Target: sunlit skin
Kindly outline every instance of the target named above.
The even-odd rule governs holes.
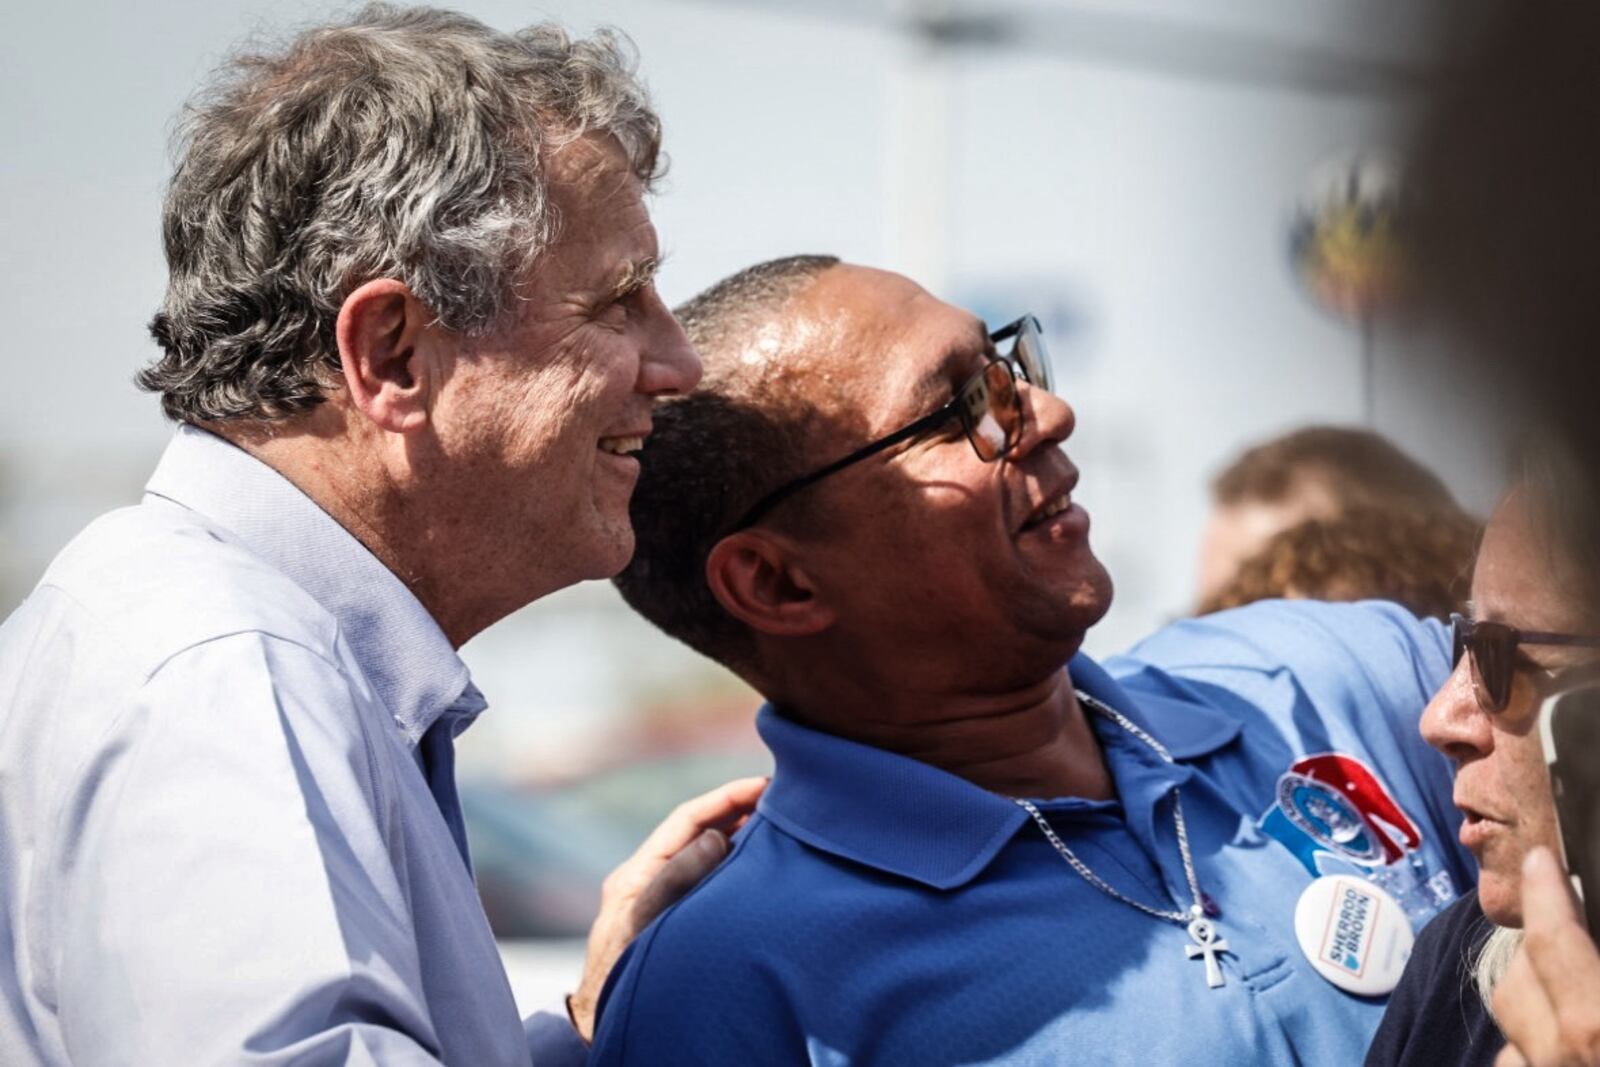
[[[586,579],[608,577],[624,567],[634,548],[627,508],[638,473],[638,460],[614,452],[649,434],[653,399],[693,388],[700,375],[699,359],[653,286],[660,248],[643,200],[644,190],[614,139],[590,134],[555,151],[547,164],[551,199],[561,225],[556,240],[518,286],[517,302],[502,328],[477,338],[450,331],[398,281],[381,279],[359,286],[346,300],[337,323],[345,384],[309,415],[264,434],[233,427],[218,428],[299,485],[404,580],[455,644],[547,593]]]
[[[1507,710],[1494,716],[1479,708],[1465,656],[1425,710],[1421,725],[1424,737],[1458,765],[1453,799],[1466,817],[1460,840],[1476,857],[1480,866],[1479,899],[1487,918],[1502,926],[1521,927],[1520,877],[1523,859],[1534,846],[1557,847],[1558,831],[1536,724],[1541,698],[1536,679],[1538,672],[1577,666],[1593,660],[1594,650],[1525,644]],[[1476,618],[1502,622],[1521,629],[1563,633],[1594,632],[1569,591],[1579,588],[1553,556],[1524,491],[1515,490],[1502,501],[1486,527],[1473,579],[1473,613]]]
[[[1078,504],[1037,523],[1040,507],[1069,496],[1079,476],[1061,448],[1074,429],[1073,410],[1055,395],[1021,385],[1027,427],[1017,449],[998,463],[981,462],[957,424],[830,477],[781,507],[773,520],[724,539],[713,552],[707,574],[725,606],[757,631],[761,660],[759,686],[793,716],[822,729],[943,767],[997,793],[1021,796],[1110,796],[1111,780],[1062,665],[1110,605],[1111,579],[1088,545],[1089,516]],[[778,327],[760,332],[746,367],[765,393],[790,388],[817,407],[831,428],[826,462],[939,407],[993,355],[982,323],[898,275],[852,266],[831,267],[789,304]],[[785,508],[807,514],[791,531],[780,522]]]
[[[541,259],[521,289],[520,313],[507,330],[464,348],[451,389],[439,398],[440,447],[455,476],[475,483],[482,506],[505,512],[512,500],[520,513],[501,522],[507,542],[500,551],[512,566],[525,566],[537,557],[560,569],[549,592],[579,580],[609,577],[625,566],[634,549],[628,506],[639,468],[637,459],[614,454],[599,446],[650,433],[652,400],[691,388],[699,379],[698,358],[654,287],[659,245],[643,201],[643,189],[612,140],[583,139],[557,153],[551,164],[552,204],[562,225],[557,245]],[[482,520],[471,511],[455,516],[451,537]]]

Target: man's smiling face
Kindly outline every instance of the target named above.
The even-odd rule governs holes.
[[[639,469],[634,453],[650,430],[653,397],[692,389],[700,374],[698,358],[655,290],[653,275],[659,252],[656,235],[643,202],[644,189],[615,142],[590,135],[557,150],[549,165],[551,200],[561,224],[557,240],[520,288],[521,301],[508,327],[463,347],[440,405],[441,441],[455,468],[452,476],[473,484],[480,505],[460,521],[494,524],[502,529],[505,558],[483,561],[485,567],[543,567],[562,560],[554,587],[614,574],[626,564],[634,545],[627,507]]]
[[[1059,665],[1110,605],[1111,579],[1088,545],[1089,515],[1070,499],[1079,474],[1059,447],[1073,431],[1075,415],[1061,398],[1019,382],[1025,424],[1013,452],[997,462],[982,462],[956,419],[940,430],[873,457],[811,487],[784,506],[812,509],[804,563],[865,659],[878,644],[886,655],[956,653],[980,640],[996,681],[1038,669],[1041,649]],[[817,464],[831,461],[938,408],[995,356],[983,324],[969,313],[940,301],[903,276],[844,264],[827,271],[786,309],[792,333],[815,344],[790,375],[838,438],[813,443]]]

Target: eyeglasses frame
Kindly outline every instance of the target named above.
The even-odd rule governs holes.
[[[1504,693],[1492,692],[1477,657],[1472,650],[1472,635],[1479,627],[1492,627],[1509,634],[1512,655],[1523,644],[1552,646],[1600,648],[1600,636],[1523,630],[1498,622],[1471,619],[1459,613],[1450,615],[1452,658],[1452,669],[1458,666],[1463,655],[1473,656],[1468,668],[1472,673],[1474,696],[1481,710],[1492,716],[1501,715],[1508,707],[1516,669],[1514,665],[1508,674]],[[1593,678],[1599,665],[1591,664],[1560,671],[1542,669],[1535,677],[1535,685],[1541,697],[1563,688],[1571,672],[1581,672],[1584,679]]]

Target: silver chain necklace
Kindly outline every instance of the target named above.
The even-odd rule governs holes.
[[[1184,926],[1193,943],[1185,946],[1187,959],[1204,959],[1208,988],[1218,988],[1226,983],[1216,956],[1229,949],[1228,942],[1218,937],[1214,924],[1206,917],[1205,898],[1200,888],[1189,845],[1179,789],[1173,786],[1174,825],[1185,875],[1193,903],[1187,911],[1165,910],[1149,906],[1122,893],[1103,880],[1063,842],[1036,806],[1026,799],[1014,798],[1014,802],[1029,814],[1053,847],[1072,868],[1090,884],[1114,899],[1158,919]],[[1119,712],[1081,690],[1074,691],[1081,702],[1112,721],[1149,747],[1166,763],[1174,762],[1169,752],[1153,737]]]

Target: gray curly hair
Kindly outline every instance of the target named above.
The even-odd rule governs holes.
[[[170,272],[166,297],[149,327],[164,354],[138,374],[137,385],[160,395],[165,414],[178,421],[280,419],[312,409],[341,378],[334,326],[344,297],[369,279],[399,279],[451,330],[479,336],[504,321],[518,282],[555,237],[557,225],[544,170],[549,151],[589,133],[608,133],[620,144],[634,173],[649,188],[664,170],[659,121],[636,74],[637,54],[625,36],[607,29],[580,40],[549,23],[505,35],[459,13],[373,4],[343,23],[306,29],[276,53],[240,54],[188,105],[177,135],[176,168],[164,207],[164,244]]]

